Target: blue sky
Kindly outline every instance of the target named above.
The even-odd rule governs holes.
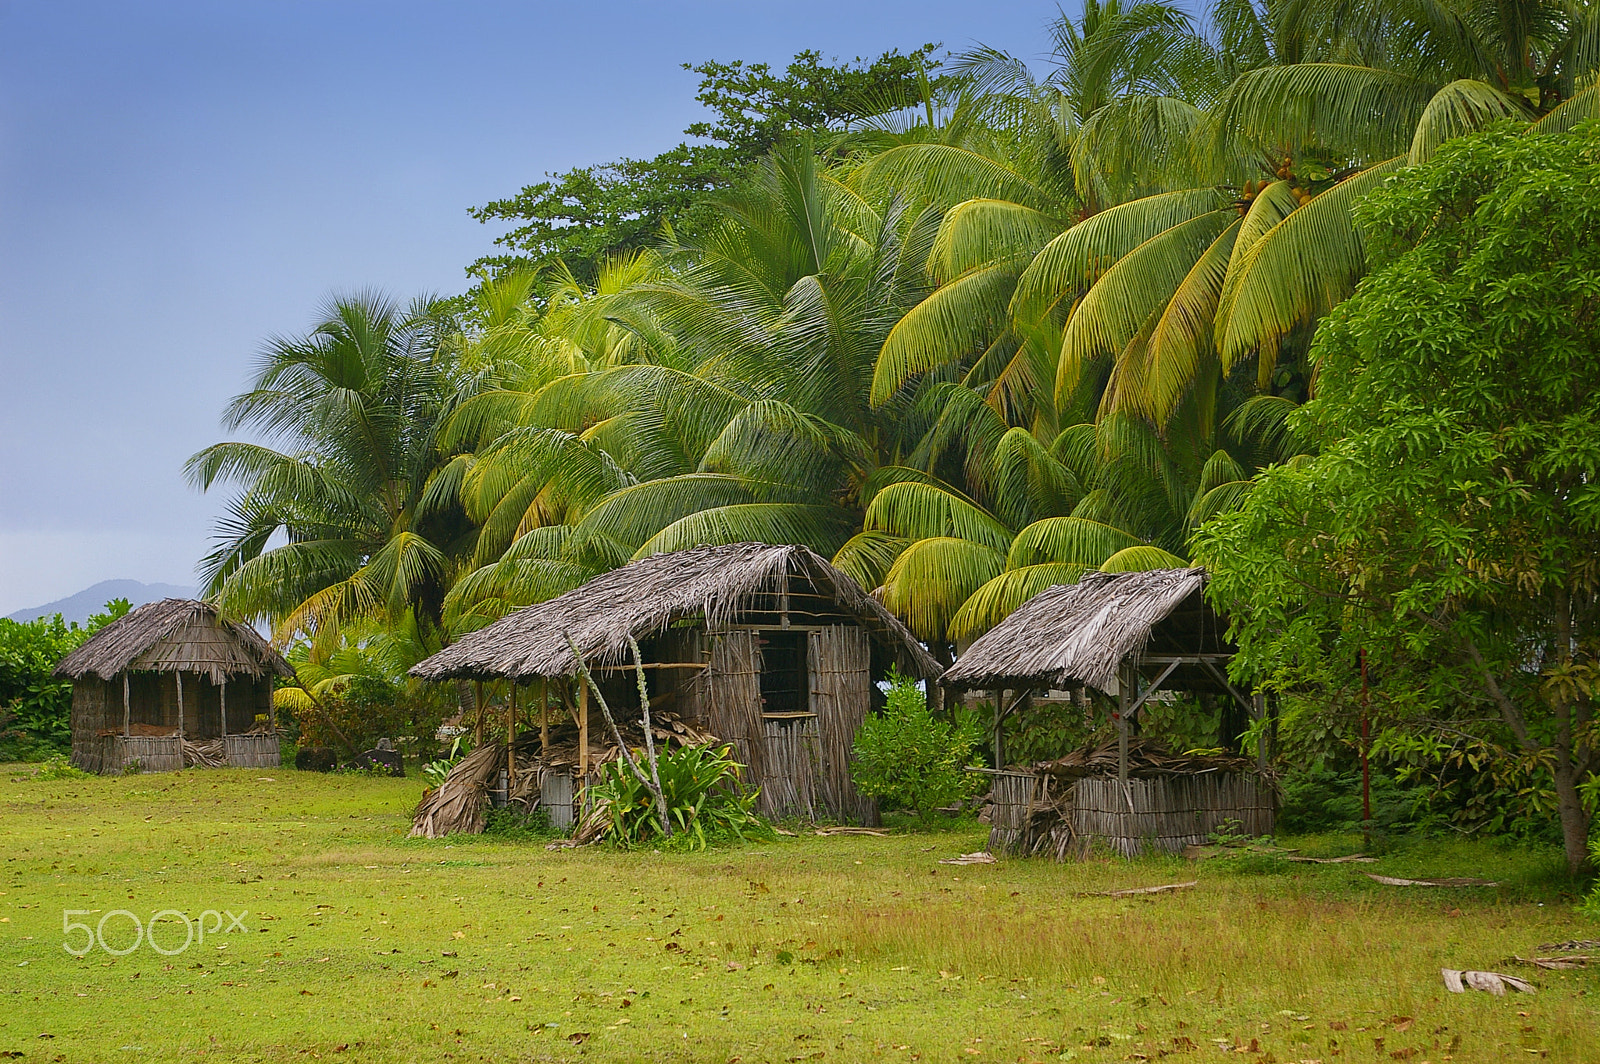
[[[802,48],[846,58],[939,41],[956,50],[979,40],[1031,58],[1043,51],[1054,3],[893,2],[721,3],[362,3],[334,2],[93,3],[0,1],[0,616],[112,577],[190,584],[223,496],[195,493],[180,476],[184,458],[220,437],[220,409],[245,383],[253,353],[266,335],[303,332],[317,303],[329,293],[378,287],[400,296],[461,290],[465,265],[488,250],[496,232],[468,218],[466,208],[511,193],[552,170],[667,149],[701,113],[684,62],[739,58],[780,63]]]

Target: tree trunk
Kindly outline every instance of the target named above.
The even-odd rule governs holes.
[[[1569,874],[1578,875],[1587,860],[1590,819],[1583,806],[1577,787],[1578,781],[1571,750],[1557,747],[1554,774],[1563,844]]]

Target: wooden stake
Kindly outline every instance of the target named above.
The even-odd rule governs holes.
[[[513,679],[508,681],[510,688],[510,695],[507,722],[507,795],[508,805],[511,791],[515,782],[515,762],[513,744],[514,744],[517,708],[517,682]]]
[[[221,734],[225,739],[227,735],[226,702],[226,691],[227,685],[225,677],[219,689],[221,728]]]
[[[129,675],[125,670],[123,677],[124,738],[130,737],[131,733],[130,685]]]
[[[1127,788],[1129,768],[1129,733],[1128,708],[1131,702],[1133,669],[1130,663],[1125,661],[1120,668],[1118,687],[1118,779],[1125,792]]]
[[[588,739],[589,693],[587,684],[580,684],[578,696],[578,718],[580,755],[579,759],[580,779],[586,779],[588,774]]]
[[[484,693],[483,681],[477,679],[475,683],[474,726],[474,747],[481,746],[483,737]]]
[[[184,704],[182,678],[182,671],[175,672],[177,700],[177,734],[181,741],[184,735]]]
[[[541,758],[547,757],[549,744],[548,717],[549,678],[540,678],[540,724]]]

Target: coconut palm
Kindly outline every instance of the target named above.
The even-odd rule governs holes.
[[[330,300],[310,333],[301,337],[275,337],[263,348],[251,388],[231,401],[223,420],[228,429],[253,429],[263,442],[229,441],[207,448],[190,458],[185,471],[202,491],[226,481],[240,484],[216,530],[216,547],[201,563],[207,595],[238,615],[272,623],[278,642],[355,616],[381,615],[396,619],[412,609],[425,622],[437,622],[452,573],[452,556],[472,531],[459,508],[423,506],[428,483],[437,469],[436,431],[453,398],[449,342],[454,327],[438,305],[423,299],[406,308],[376,293]]]

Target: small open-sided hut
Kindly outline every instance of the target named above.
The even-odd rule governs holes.
[[[73,680],[71,719],[73,764],[86,771],[115,775],[136,764],[140,771],[171,771],[188,765],[274,767],[281,763],[272,705],[273,677],[293,675],[290,665],[250,627],[221,617],[213,604],[194,600],[168,599],[139,607],[104,627],[59,663],[54,675]]]
[[[1206,603],[1204,569],[1193,568],[1112,574],[1090,571],[1076,584],[1046,588],[974,643],[940,679],[948,689],[993,691],[996,765],[1004,767],[1005,716],[1033,691],[1093,688],[1116,697],[1117,748],[1024,769],[1003,768],[995,774],[991,848],[1019,852],[1053,851],[1059,856],[1098,840],[1127,855],[1150,846],[1171,851],[1202,842],[1226,820],[1239,822],[1250,835],[1271,833],[1273,792],[1256,770],[1264,768],[1264,751],[1254,764],[1240,757],[1168,757],[1131,738],[1144,705],[1161,689],[1215,694],[1253,718],[1264,712],[1264,700],[1236,688],[1225,671],[1234,649],[1226,640],[1227,621]]]
[[[569,822],[571,804],[601,758],[614,755],[604,720],[592,708],[567,639],[570,634],[619,721],[637,721],[641,713],[629,638],[639,643],[652,711],[669,711],[690,734],[708,734],[732,743],[751,783],[761,788],[760,808],[768,815],[827,816],[875,824],[877,805],[857,794],[848,771],[854,737],[871,706],[875,680],[895,664],[905,673],[933,681],[941,667],[901,623],[846,575],[805,547],[743,543],[656,554],[602,575],[552,600],[525,608],[463,638],[412,668],[412,675],[429,680],[507,681],[537,687],[522,703],[540,712],[539,757],[542,801],[557,823]],[[553,696],[577,726],[576,758],[558,757],[547,716]]]

